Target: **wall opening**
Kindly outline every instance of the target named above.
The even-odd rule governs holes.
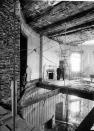
[[[21,32],[20,37],[20,96],[25,84],[26,74],[27,60],[27,37],[23,34]]]
[[[80,72],[81,64],[81,57],[80,53],[72,53],[70,57],[70,61],[71,71],[74,72]]]
[[[55,117],[56,120],[63,120],[63,102],[58,103],[56,104]]]
[[[53,72],[52,72],[50,73],[49,74],[49,79],[53,79]]]

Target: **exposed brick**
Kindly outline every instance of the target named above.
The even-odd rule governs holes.
[[[15,54],[16,52],[15,59],[15,77],[18,83],[18,88],[20,84],[19,81],[20,83],[20,23],[18,18],[14,13],[14,5],[13,0],[4,0],[1,2],[0,11],[0,98],[3,99],[8,99],[6,98],[10,97],[10,85],[12,78],[14,74],[13,69],[14,60],[13,56],[14,50],[14,41],[15,43]]]

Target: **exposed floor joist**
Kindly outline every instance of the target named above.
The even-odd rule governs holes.
[[[92,29],[90,30],[94,29],[94,21],[92,21],[90,22],[81,24],[81,25],[74,26],[70,28],[69,27],[66,31],[66,33],[64,29],[62,30],[51,33],[48,33],[47,36],[64,36],[65,34],[68,35],[72,34],[76,32],[80,32],[84,30],[88,30]]]
[[[93,100],[94,102],[94,91],[88,91],[83,89],[83,90],[70,86],[60,86],[46,83],[42,82],[44,83],[37,83],[37,86],[43,88],[51,90],[60,89],[60,93],[66,94],[67,93],[70,95],[76,95],[76,96],[90,100]]]
[[[80,41],[79,35],[80,36],[86,34],[85,37],[83,36],[82,40],[84,39],[85,41],[93,39],[94,35],[94,2],[90,1],[91,2],[85,1],[62,1],[58,2],[55,4],[40,0],[40,1],[39,1],[24,0],[20,1],[22,6],[22,10],[24,17],[27,22],[27,23],[34,31],[38,33],[46,36],[51,39],[55,40],[60,43],[65,43],[63,37],[65,34],[65,30],[66,32],[66,36],[70,37],[67,39],[66,43],[68,43],[68,44],[73,42],[73,40],[75,41],[72,36],[72,35],[76,34],[77,41]],[[89,31],[88,33],[87,35],[87,31]],[[71,42],[70,40],[71,37]],[[84,31],[84,34],[83,33]],[[89,34],[91,35],[88,35]],[[74,43],[73,44],[74,46]]]
[[[78,44],[76,43],[80,44],[79,43],[81,44],[86,41],[93,40],[94,38],[94,26],[90,27],[92,28],[86,29],[86,28],[85,26],[84,30],[79,30],[81,31],[77,30],[77,31],[74,30],[75,33],[70,32],[68,33],[72,33],[68,35],[67,33],[66,38],[64,34],[63,36],[61,32],[61,36],[60,34],[55,36],[52,36],[52,38],[57,40],[61,41],[61,44],[72,45],[70,46],[74,45],[73,46]]]
[[[31,24],[35,22],[38,22],[36,21],[43,17],[49,14],[50,14],[51,11],[62,3],[63,2],[60,2],[58,3],[57,4],[53,6],[49,6],[45,11],[45,12],[42,13],[37,15],[37,16],[33,18],[34,17],[30,17],[26,18],[27,23],[33,22]]]
[[[40,87],[46,89],[50,90],[51,91],[41,94],[33,96],[35,97],[31,96],[23,102],[21,104],[20,110],[21,109],[25,108],[31,105],[39,102],[43,100],[43,101],[51,97],[60,93],[71,95],[76,95],[76,96],[90,100],[93,100],[94,102],[94,91],[89,91],[82,89],[84,90],[79,89],[69,86],[61,86],[50,84],[43,82],[44,83],[39,82],[35,85],[40,88]]]
[[[60,26],[56,27],[52,32],[49,28],[46,33],[45,31],[44,34],[48,33],[47,34],[47,35],[58,34],[56,33],[62,32],[63,34],[64,31],[77,26],[84,25],[82,24],[87,23],[93,21],[94,20],[93,16],[94,18],[94,11],[91,13],[89,13],[85,16],[77,19],[71,20],[73,21],[66,22],[62,24],[61,29]],[[66,25],[66,26],[65,27],[65,25]]]
[[[89,13],[89,12],[94,11],[94,7],[92,8],[91,8],[87,10],[83,11],[79,13],[77,13],[71,16],[66,17],[68,18],[62,19],[46,26],[44,26],[41,28],[37,28],[39,32],[47,32],[48,29],[51,29],[61,25],[66,22],[72,21],[72,20],[77,19],[83,17]],[[66,24],[67,24],[68,23],[66,23]]]

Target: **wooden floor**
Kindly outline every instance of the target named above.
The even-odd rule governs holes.
[[[1,106],[0,107],[0,131],[9,131],[13,129],[13,119],[11,111],[7,110]],[[31,131],[31,128],[27,125],[26,121],[21,118],[19,118],[21,117],[17,115],[15,121],[16,122],[15,125],[15,130],[18,131]]]
[[[65,79],[64,82],[61,78],[61,80],[47,80],[48,84],[51,84],[61,86],[69,86],[73,88],[73,87],[81,90],[94,91],[94,83],[91,82],[89,78],[83,78],[83,79],[69,80]]]

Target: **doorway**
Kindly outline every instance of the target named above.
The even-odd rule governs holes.
[[[20,35],[20,97],[21,95],[25,85],[24,80],[25,82],[25,75],[26,77],[25,73],[26,75],[27,60],[27,38],[22,32]]]
[[[63,119],[63,102],[59,102],[61,103],[57,103],[56,106],[55,115],[55,119],[58,120],[62,121]]]

